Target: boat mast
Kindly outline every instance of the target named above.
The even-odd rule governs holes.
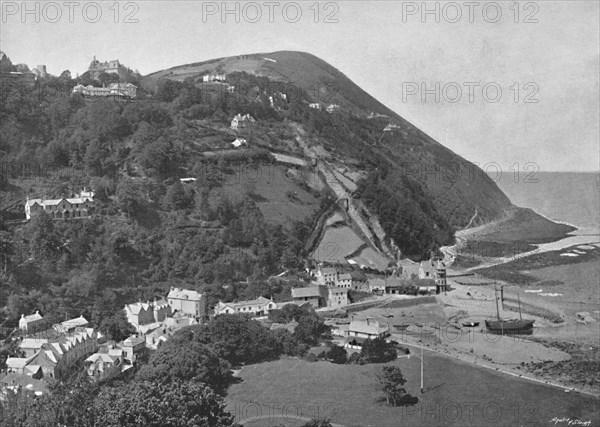
[[[519,310],[520,320],[522,320],[521,310],[520,303],[520,295],[518,292],[517,296],[518,294],[518,300]]]
[[[498,302],[497,289],[495,285],[495,299],[497,311],[497,317],[498,321],[500,321],[499,310]]]

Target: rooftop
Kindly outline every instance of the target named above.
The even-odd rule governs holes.
[[[38,320],[42,320],[43,318],[39,313],[39,311],[34,312],[36,313],[27,316],[23,315],[22,314],[21,320],[25,320],[26,322],[30,322]]]
[[[176,288],[172,287],[167,297],[169,299],[183,299],[187,300],[200,301],[202,296],[199,292],[191,290]]]
[[[320,287],[318,286],[309,286],[311,287],[293,288],[291,290],[292,298],[297,298],[316,297],[320,297],[322,296]]]
[[[362,333],[370,335],[380,335],[385,332],[389,331],[389,325],[386,324],[382,325],[375,319],[371,318],[365,319],[353,319],[349,326],[349,333],[355,332]]]

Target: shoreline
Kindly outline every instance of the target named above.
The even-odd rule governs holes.
[[[579,389],[574,386],[567,385],[542,379],[540,377],[522,374],[509,369],[502,369],[492,362],[488,363],[484,362],[470,361],[467,357],[463,357],[459,354],[453,354],[432,348],[428,345],[421,345],[414,343],[402,342],[403,345],[420,349],[422,348],[424,352],[429,351],[435,353],[440,356],[447,359],[456,360],[460,363],[471,365],[475,365],[478,367],[491,370],[501,374],[508,375],[528,381],[534,382],[550,388],[558,388],[562,389],[566,392],[572,392],[586,395],[600,400],[600,392],[596,393],[586,390]]]
[[[552,243],[565,238],[576,235],[575,233],[582,230],[582,227],[562,221],[554,221],[530,208],[524,207],[514,206],[503,213],[502,217],[479,226],[458,230],[455,234],[456,240],[463,239],[468,240],[469,236],[474,240],[501,242],[520,242],[534,244]]]

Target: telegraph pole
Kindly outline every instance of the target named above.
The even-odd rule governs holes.
[[[421,380],[421,385],[420,390],[421,388],[421,393],[424,393],[423,374],[424,363],[423,362],[423,348],[421,345],[421,356],[420,360],[421,364],[420,366]]]

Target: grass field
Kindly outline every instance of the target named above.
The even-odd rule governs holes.
[[[267,221],[286,224],[293,220],[301,220],[312,214],[319,207],[319,200],[312,194],[301,187],[296,180],[286,176],[286,167],[275,165],[261,165],[256,169],[244,167],[233,170],[231,174],[226,175],[226,180],[223,186],[224,192],[229,196],[235,198],[245,197],[250,191],[258,206]]]
[[[467,426],[548,426],[553,417],[590,420],[592,425],[598,425],[598,398],[566,393],[560,389],[505,375],[433,353],[425,352],[425,394],[420,392],[420,362],[417,356],[399,359],[391,363],[400,367],[408,381],[406,387],[412,398],[412,404],[402,407],[388,406],[373,377],[382,365],[336,365],[325,362],[308,362],[292,358],[244,367],[240,374],[242,381],[232,386],[226,399],[229,409],[236,417],[236,421],[248,426],[298,426],[316,416],[330,419],[333,423],[350,426],[431,426],[444,425]]]
[[[315,250],[313,256],[316,260],[334,263],[346,263],[345,257],[357,251],[364,243],[360,237],[348,226],[343,226],[339,227],[328,227],[320,241],[318,246]]]

